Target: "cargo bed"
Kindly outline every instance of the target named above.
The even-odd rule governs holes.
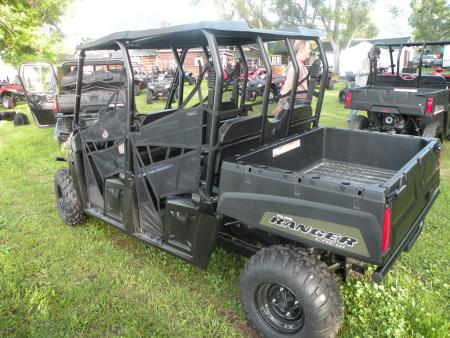
[[[317,162],[304,170],[304,173],[316,177],[325,177],[343,182],[345,181],[358,183],[375,184],[379,184],[387,182],[396,172],[393,170],[389,170],[372,166],[357,165],[344,162],[324,159]]]
[[[387,262],[394,249],[408,236],[415,232],[415,228],[438,194],[439,172],[439,144],[437,140],[403,135],[389,135],[381,133],[322,127],[227,160],[222,163],[218,210],[221,214],[235,218],[251,226],[267,230],[267,226],[279,235],[340,254],[365,260],[382,266]],[[352,246],[339,245],[330,241],[269,224],[269,218],[277,216],[320,229],[314,233],[337,233],[341,238],[353,236],[356,244]],[[388,208],[392,210],[389,249],[382,253],[383,226]]]

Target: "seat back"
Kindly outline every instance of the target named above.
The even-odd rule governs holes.
[[[314,91],[317,85],[321,69],[321,61],[319,60],[315,60],[311,66],[309,71],[308,78],[308,88],[306,97],[305,101],[307,102],[311,102],[314,94]],[[325,76],[327,75],[322,75]]]

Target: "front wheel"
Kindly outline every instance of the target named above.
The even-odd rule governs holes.
[[[297,248],[285,246],[274,246],[263,249],[251,258],[240,278],[240,298],[241,304],[250,322],[260,335],[267,337],[333,337],[337,335],[343,315],[342,301],[338,287],[331,273],[327,270],[319,266],[319,261]]]
[[[2,104],[5,109],[10,109],[14,108],[15,104],[14,105],[14,100],[12,96],[8,94],[4,94],[2,98]]]
[[[29,124],[28,116],[23,113],[19,113],[21,112],[14,114],[13,122],[15,126],[19,126]]]
[[[75,188],[72,177],[70,175],[68,169],[59,169],[56,173],[54,179],[54,183],[56,203],[61,218],[66,225],[73,226],[84,223],[86,216],[82,208],[81,202]]]

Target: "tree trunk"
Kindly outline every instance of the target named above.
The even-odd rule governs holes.
[[[334,62],[333,73],[339,75],[339,70],[340,54],[340,50],[339,43],[336,43],[332,42],[332,46],[334,54]]]

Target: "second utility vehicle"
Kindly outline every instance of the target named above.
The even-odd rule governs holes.
[[[423,52],[429,48],[438,48],[443,46],[450,45],[450,41],[443,41],[439,42],[425,42],[407,43],[399,45],[377,45],[388,48],[391,62],[390,71],[386,72],[378,71],[376,58],[371,60],[371,72],[367,87],[353,88],[346,92],[345,107],[351,109],[367,111],[367,116],[356,115],[350,123],[350,128],[359,129],[368,129],[383,132],[436,137],[443,141],[445,137],[450,137],[449,102],[449,92],[450,78],[436,72],[426,75],[423,63]],[[416,47],[420,47],[420,54],[418,68],[408,67],[411,63],[406,63],[405,48],[411,53]],[[394,66],[393,51],[397,50],[397,62]],[[400,69],[401,64],[405,66]]]
[[[204,269],[216,244],[251,257],[240,277],[240,302],[252,326],[265,337],[328,337],[337,335],[343,315],[342,302],[336,277],[345,280],[350,270],[364,271],[364,261],[376,265],[372,278],[378,282],[384,278],[402,252],[410,250],[422,231],[425,217],[439,194],[439,161],[440,145],[439,140],[402,135],[392,135],[318,126],[327,78],[322,76],[319,89],[315,85],[321,68],[326,74],[328,68],[320,37],[301,33],[251,29],[241,22],[202,23],[141,31],[119,32],[80,46],[72,133],[64,145],[66,168],[57,171],[54,180],[56,203],[61,217],[66,224],[73,226],[84,222],[87,215],[103,220],[131,235]],[[178,68],[165,109],[150,114],[136,109],[133,90],[133,73],[130,55],[136,49],[171,49]],[[126,70],[126,106],[116,104],[120,89],[111,89],[109,102],[97,111],[96,120],[86,120],[81,111],[90,105],[83,100],[83,64],[89,51],[121,49]],[[219,46],[234,46],[245,61],[244,47],[256,43],[267,71],[263,100],[249,105],[246,100],[247,63],[242,61],[244,74],[241,94],[225,92]],[[285,45],[294,71],[291,87],[296,89],[299,82],[308,84],[304,99],[298,100],[295,91],[289,93],[289,104],[274,118],[270,118],[271,103],[269,99],[272,68],[264,42],[277,41]],[[183,96],[183,67],[188,49],[201,47],[207,63],[188,96]],[[299,69],[294,48],[296,39],[315,41],[320,55],[305,78],[298,79]],[[40,80],[50,65],[24,64],[20,72],[25,89],[42,88],[31,83]],[[172,107],[172,98],[178,92],[176,108]],[[207,73],[207,85],[201,86]],[[28,96],[44,93],[29,92]]]

